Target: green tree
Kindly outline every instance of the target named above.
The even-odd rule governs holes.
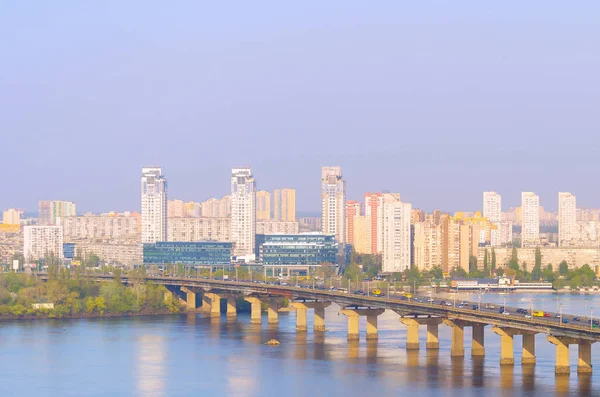
[[[477,257],[476,257],[472,255],[469,258],[469,273],[471,274],[473,274],[478,271],[477,266]]]
[[[492,248],[491,257],[491,269],[492,273],[493,273],[497,266],[496,259],[496,255],[495,250],[496,249]]]
[[[582,281],[580,276],[578,274],[571,279],[569,284],[570,284],[571,289],[575,289],[581,287],[582,285]]]
[[[488,249],[486,248],[484,253],[483,270],[487,273],[489,269],[489,260]]]
[[[513,247],[510,260],[509,261],[509,268],[515,270],[515,271],[519,270],[519,266],[518,253],[516,248],[514,247]]]
[[[541,269],[542,263],[542,256],[540,247],[536,247],[535,254],[535,260],[534,267],[539,267],[537,268]]]
[[[559,274],[564,275],[566,275],[569,271],[568,263],[564,260],[560,262],[559,267]]]

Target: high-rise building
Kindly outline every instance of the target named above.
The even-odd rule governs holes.
[[[167,241],[167,179],[163,176],[161,167],[143,167],[141,181],[141,235],[142,243],[154,243],[160,241]]]
[[[483,217],[487,218],[492,224],[498,224],[501,220],[502,215],[501,204],[501,197],[498,193],[494,192],[483,192]]]
[[[326,166],[322,167],[321,182],[322,210],[322,232],[326,235],[335,235],[336,241],[341,244],[345,243],[345,212],[346,190],[345,182],[342,178],[341,167],[337,166]]]
[[[414,257],[413,261],[415,266],[421,271],[430,270],[434,267],[442,267],[442,229],[441,225],[437,225],[432,221],[426,221],[422,222],[414,223]]]
[[[271,217],[271,193],[265,190],[261,190],[256,193],[256,220],[269,220]]]
[[[382,265],[382,272],[386,273],[401,272],[411,267],[411,204],[401,202],[399,198],[399,194],[393,194],[383,193],[383,242]]]
[[[193,218],[202,216],[201,215],[201,203],[191,201],[186,203],[185,204],[185,216],[187,217],[191,217]]]
[[[522,226],[521,239],[521,243],[522,247],[535,246],[539,245],[539,196],[532,192],[522,192],[521,219]]]
[[[167,205],[167,214],[168,218],[180,218],[185,216],[185,203],[181,200],[168,200]]]
[[[361,202],[351,200],[346,202],[346,214],[345,212],[346,220],[346,243],[355,245],[356,242],[354,234],[355,230],[355,221],[357,217],[361,216],[362,210],[362,206]]]
[[[76,216],[76,205],[74,202],[64,201],[53,201],[43,200],[38,202],[38,223],[41,225],[57,225],[59,218],[70,216]]]
[[[20,221],[21,211],[16,209],[9,209],[3,212],[3,224],[8,225],[19,225]]]
[[[218,217],[230,217],[231,215],[232,196],[228,195],[226,195],[221,198],[219,202],[218,209]]]
[[[383,241],[382,237],[383,231],[383,214],[382,210],[383,202],[383,193],[366,193],[364,198],[365,202],[365,214],[367,225],[367,237],[370,242],[370,254],[380,254],[383,250]]]
[[[220,200],[216,198],[210,198],[203,202],[202,201],[201,210],[201,216],[204,217],[220,217],[220,210],[219,208]]]
[[[295,189],[283,188],[285,189],[274,189],[274,219],[284,221],[296,221],[296,202],[296,193]]]
[[[245,168],[233,168],[231,179],[231,234],[234,245],[233,252],[233,256],[253,256],[255,249],[256,219],[256,183],[251,171],[251,167]]]
[[[577,238],[577,219],[576,196],[567,192],[559,192],[558,197],[558,218],[559,216],[558,225],[558,242],[559,246],[567,245]]]
[[[23,231],[24,233],[24,256],[27,261],[32,262],[43,258],[54,257],[59,259],[63,259],[63,234],[61,226],[25,226]]]

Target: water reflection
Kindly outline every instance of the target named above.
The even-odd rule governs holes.
[[[376,340],[371,340],[367,341],[366,353],[367,363],[371,364],[375,364],[377,363],[378,351],[378,341]]]
[[[512,393],[514,382],[514,369],[515,371],[514,365],[500,365],[500,383],[501,389],[505,390],[509,392],[509,394],[502,394],[505,395],[511,395]]]
[[[452,357],[451,359],[452,377],[451,375],[452,381],[452,387],[457,388],[462,388],[464,381],[464,357]]]
[[[165,396],[165,355],[165,337],[157,335],[142,335],[137,340],[137,347],[138,351],[136,365],[136,389],[138,395],[144,397],[152,397]]]
[[[591,374],[579,374],[578,379],[578,387],[579,395],[584,396],[588,396],[593,395],[591,386],[592,384],[592,378]]]
[[[297,332],[295,342],[296,340],[295,353],[295,358],[298,360],[306,360],[307,356],[307,333],[305,332]]]
[[[254,366],[252,357],[229,356],[227,363],[227,371],[226,375],[227,385],[227,395],[232,396],[249,396],[257,394],[258,380],[260,377],[256,372],[256,367]]]
[[[569,391],[570,375],[566,374],[557,374],[555,377],[555,383],[556,395],[559,396],[567,396],[570,394]]]
[[[359,342],[357,341],[348,341],[347,346],[347,355],[348,359],[353,360],[358,358],[359,356]]]
[[[475,356],[471,358],[472,362],[472,385],[475,387],[484,387],[484,364],[485,358],[482,356]]]
[[[535,365],[531,364],[522,365],[522,385],[524,391],[533,391],[535,388]]]

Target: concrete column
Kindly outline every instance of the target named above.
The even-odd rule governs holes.
[[[546,337],[548,341],[556,346],[556,355],[555,374],[570,374],[569,351],[569,344],[575,341],[570,338],[561,337],[557,337],[550,335]]]
[[[451,357],[464,357],[464,325],[462,322],[458,321],[444,320],[444,323],[452,328],[451,347]]]
[[[189,310],[195,310],[196,308],[196,293],[193,291],[185,287],[181,287],[181,291],[185,293],[186,293],[186,308]]]
[[[307,308],[304,303],[296,302],[291,302],[290,304],[296,311],[296,330],[300,332],[307,332]]]
[[[217,294],[213,293],[206,293],[205,296],[209,301],[210,303],[210,316],[213,317],[220,317],[220,306],[221,296]]]
[[[315,305],[314,310],[314,317],[313,330],[317,332],[324,332],[325,330],[325,305],[321,304],[322,305]]]
[[[579,355],[578,360],[578,364],[577,373],[592,373],[591,354],[591,341],[579,341],[578,346],[578,351]]]
[[[378,339],[378,334],[377,319],[378,313],[368,313],[367,316],[367,322],[366,339],[369,340],[373,340]]]
[[[227,300],[227,311],[226,313],[227,317],[233,317],[237,316],[236,299],[233,297],[228,297]]]
[[[342,313],[347,316],[348,320],[348,330],[347,339],[350,341],[357,341],[360,339],[359,334],[359,314],[352,310],[341,310]]]
[[[512,330],[506,328],[494,327],[493,332],[501,336],[501,354],[500,365],[514,365],[514,341],[513,334]]]
[[[262,322],[261,309],[261,302],[258,298],[254,297],[246,297],[245,300],[251,304],[251,323],[256,324],[261,324]]]
[[[202,302],[201,311],[207,313],[209,313],[211,310],[211,302],[209,298],[208,298],[205,293],[202,297]]]
[[[419,350],[419,334],[418,336],[419,325],[420,325],[418,321],[414,319],[404,318],[400,318],[400,322],[407,326],[407,335],[406,350]]]
[[[268,303],[267,306],[268,320],[268,324],[278,324],[279,320],[278,319],[278,315],[277,306],[270,303]]]
[[[522,353],[522,359],[521,361],[522,365],[532,364],[536,364],[535,347],[535,333],[527,333],[527,332],[523,334]]]
[[[472,347],[471,352],[473,357],[481,356],[485,356],[484,337],[484,330],[485,324],[480,324],[474,323],[472,326]]]
[[[431,321],[427,322],[427,335],[426,348],[428,349],[432,349],[436,350],[439,349],[439,344],[438,333],[439,323],[437,322],[436,322]]]

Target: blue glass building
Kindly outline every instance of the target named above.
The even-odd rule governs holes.
[[[333,235],[311,234],[279,235],[262,235],[258,234],[256,237],[256,248],[257,258],[259,262],[266,266],[293,265],[301,265],[314,266],[326,263],[337,264],[338,245]]]
[[[208,265],[230,265],[231,261],[232,242],[157,242],[143,244],[143,262],[145,265],[160,264]]]
[[[75,243],[63,243],[63,257],[66,259],[73,259],[75,256]]]

